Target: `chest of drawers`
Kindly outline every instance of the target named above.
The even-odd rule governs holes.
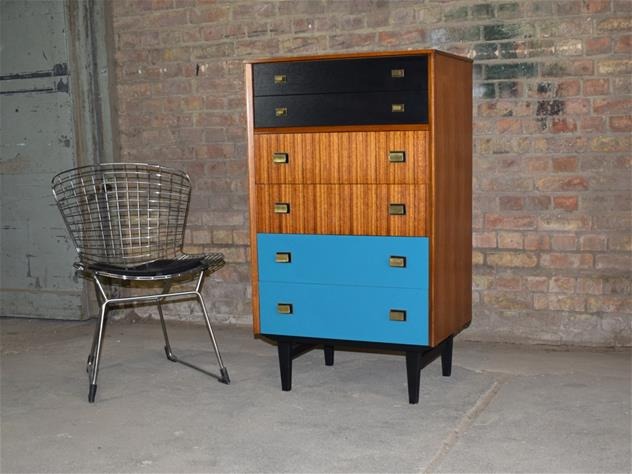
[[[283,390],[290,390],[292,359],[314,345],[324,346],[326,365],[333,365],[334,347],[350,345],[405,351],[410,403],[418,402],[420,369],[441,355],[444,376],[451,374],[452,338],[471,322],[471,227],[472,69],[470,60],[432,50],[274,59],[246,63],[253,318],[254,333],[277,341]]]

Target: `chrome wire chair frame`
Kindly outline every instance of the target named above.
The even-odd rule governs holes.
[[[224,265],[223,254],[188,255],[182,252],[186,219],[191,192],[191,184],[187,173],[160,166],[135,163],[116,163],[80,167],[60,173],[52,179],[52,188],[55,199],[79,256],[79,262],[74,266],[93,280],[100,309],[87,366],[90,381],[89,402],[94,402],[97,388],[97,380],[108,310],[111,306],[139,302],[156,302],[165,343],[165,354],[170,361],[178,362],[210,375],[207,371],[176,357],[171,349],[162,308],[163,300],[170,298],[195,297],[200,305],[220,370],[219,381],[229,385],[230,379],[219,350],[201,292],[205,272],[212,273]],[[160,282],[164,285],[161,293],[122,297],[111,297],[106,293],[104,279]],[[170,292],[172,281],[191,277],[196,281],[194,290]]]

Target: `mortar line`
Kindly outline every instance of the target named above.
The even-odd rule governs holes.
[[[503,373],[463,416],[455,427],[446,437],[443,441],[441,446],[429,463],[421,472],[424,474],[429,474],[440,465],[461,437],[469,428],[482,412],[487,408],[503,386],[510,377],[509,375]]]

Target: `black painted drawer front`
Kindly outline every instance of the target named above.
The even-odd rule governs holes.
[[[428,90],[427,56],[402,56],[396,57],[330,60],[282,62],[257,64],[253,65],[254,85],[254,95],[257,96],[362,92]]]
[[[254,103],[254,124],[257,128],[316,126],[356,125],[411,124],[428,123],[428,106],[427,91],[416,91],[414,92],[391,92],[302,95],[256,97]]]

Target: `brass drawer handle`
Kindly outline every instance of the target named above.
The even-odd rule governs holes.
[[[275,262],[278,263],[291,263],[291,253],[289,252],[276,252],[275,257]]]
[[[274,83],[277,84],[285,84],[287,81],[287,76],[283,74],[277,74],[279,75],[274,75]]]
[[[287,108],[283,107],[279,107],[275,108],[275,116],[278,117],[282,117],[287,116]]]
[[[406,320],[407,313],[405,310],[401,310],[391,309],[389,312],[389,319],[392,321],[405,322]]]
[[[289,161],[289,157],[288,153],[276,152],[273,155],[272,160],[274,164],[287,164]]]
[[[293,306],[292,304],[284,303],[278,303],[277,306],[277,312],[280,314],[293,314]]]
[[[405,104],[392,104],[391,109],[392,112],[397,113],[401,112],[405,112]]]
[[[398,204],[389,204],[388,209],[389,216],[390,215],[405,215],[406,213],[406,208],[405,204],[401,204],[397,203]]]
[[[406,161],[406,155],[405,151],[390,151],[389,154],[389,162],[394,163],[402,163]]]
[[[274,213],[277,214],[289,214],[290,212],[290,204],[288,203],[275,203],[274,206]]]
[[[391,78],[404,78],[405,76],[405,69],[392,69],[391,72]]]
[[[390,256],[389,259],[389,266],[392,267],[401,268],[405,268],[406,266],[406,257],[402,256]]]

